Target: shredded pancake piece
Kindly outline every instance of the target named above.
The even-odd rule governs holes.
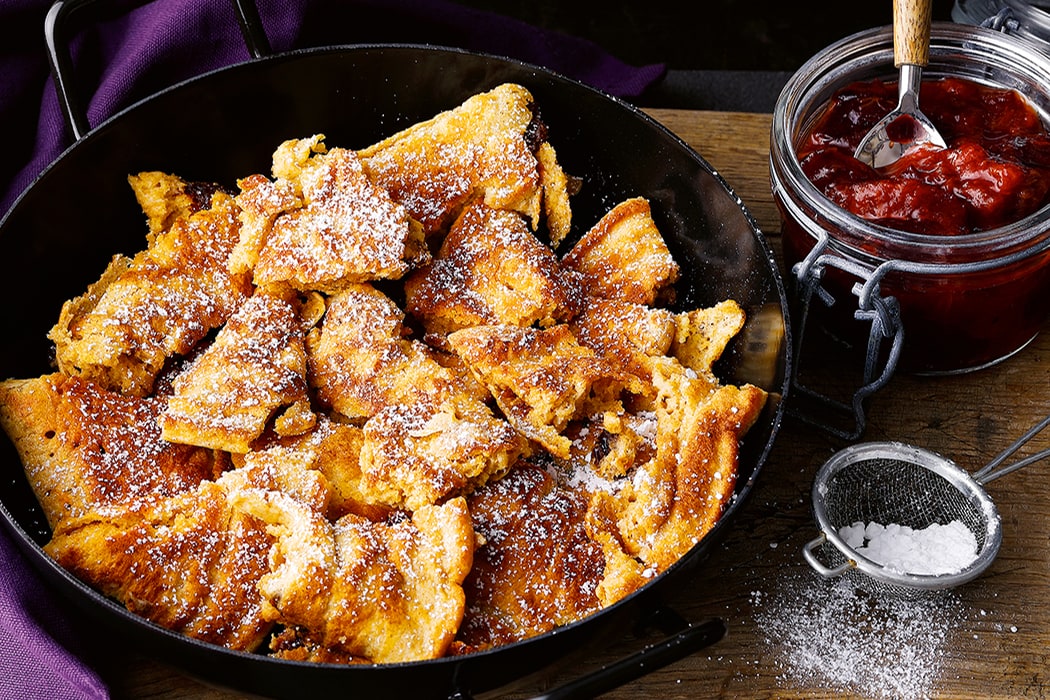
[[[652,388],[652,364],[654,359],[666,356],[670,351],[678,332],[677,316],[671,311],[616,299],[592,297],[587,300],[582,312],[569,323],[571,331],[580,344],[591,349],[614,365],[617,369],[639,378],[644,386],[643,394],[652,399],[654,395]]]
[[[309,139],[285,142],[274,156],[274,171],[296,178],[271,182],[260,175],[241,180],[239,200],[245,232],[233,259],[234,269],[252,268],[256,285],[285,283],[299,290],[337,291],[350,283],[402,277],[409,269],[428,258],[420,225],[411,218],[403,206],[393,201],[385,190],[371,183],[354,151],[336,148],[326,151],[319,135]]]
[[[200,640],[238,650],[253,651],[264,641],[273,624],[263,614],[263,602],[257,587],[269,568],[267,558],[272,540],[259,521],[232,508],[225,489],[217,482],[203,481],[196,489],[144,505],[101,508],[66,524],[45,547],[45,551],[67,570],[125,605],[131,611],[162,626]]]
[[[66,302],[48,337],[55,343],[57,365],[63,373],[80,375],[113,390],[144,397],[152,391],[154,379],[169,358],[187,353],[212,330],[222,325],[250,293],[250,282],[244,275],[230,275],[226,262],[239,236],[238,208],[230,195],[216,191],[207,208],[174,218],[171,227],[151,238],[150,246],[132,259],[116,255],[98,282],[90,286],[86,294]]]
[[[562,260],[565,265],[583,275],[585,291],[592,296],[616,299],[647,305],[653,305],[671,293],[680,271],[652,217],[650,204],[645,198],[636,197],[624,201],[614,207],[578,241]]]
[[[551,247],[557,249],[571,231],[571,211],[570,196],[578,188],[579,183],[567,175],[559,162],[554,147],[547,141],[543,141],[537,150],[540,177],[544,195],[543,206]]]
[[[432,264],[419,269],[405,280],[406,312],[421,319],[429,332],[440,336],[475,325],[503,324],[527,327],[536,324],[544,327],[566,321],[576,315],[581,297],[578,280],[562,268],[552,250],[537,239],[520,216],[514,212],[495,210],[479,201],[469,204],[452,226]]]
[[[239,495],[239,505],[266,522],[276,541],[271,553],[272,571],[261,579],[260,590],[274,612],[286,624],[301,628],[299,634],[321,646],[380,664],[433,658],[444,655],[461,623],[464,607],[463,581],[472,566],[474,535],[466,505],[461,497],[439,506],[423,506],[408,519],[391,523],[371,521],[351,513],[332,523],[308,506],[278,491],[246,490]]]
[[[582,618],[601,607],[596,591],[602,576],[604,561],[601,548],[588,537],[585,527],[586,497],[581,493],[558,486],[552,477],[538,465],[522,463],[501,480],[489,483],[470,496],[468,501],[475,528],[484,541],[475,552],[474,565],[465,583],[468,608],[457,641],[465,646],[459,651],[475,651],[526,639]]]
[[[576,341],[567,326],[560,324],[544,330],[506,326],[477,326],[458,331],[447,337],[450,345],[481,382],[486,385],[508,421],[524,435],[537,442],[557,458],[569,457],[572,442],[562,434],[570,421],[608,410],[619,411],[622,394],[636,389],[637,380],[617,370],[610,363]]]
[[[711,367],[722,355],[727,345],[743,329],[746,318],[745,312],[735,300],[725,300],[711,307],[692,310],[675,316],[676,328],[675,339],[669,352],[673,355],[685,366],[699,373],[705,374],[712,382],[716,381]]]
[[[253,440],[259,437],[278,409],[291,406],[293,410],[308,412],[307,379],[307,360],[303,335],[294,305],[280,296],[258,292],[245,302],[220,331],[215,340],[173,383],[174,391],[160,420],[164,440],[215,448],[234,453],[247,453]]]
[[[757,419],[766,401],[766,392],[754,386],[713,386],[672,359],[661,363],[655,375],[659,392],[654,407],[657,420],[656,454],[623,482],[617,490],[596,490],[592,496],[590,520],[595,529],[605,528],[605,534],[599,537],[607,545],[621,542],[624,553],[639,560],[653,573],[661,573],[688,551],[714,526],[732,497],[736,474],[730,466],[735,464],[740,439]],[[615,521],[615,530],[608,528]]]
[[[364,425],[364,440],[360,455],[362,477],[361,489],[369,500],[413,510],[427,504],[436,503],[455,493],[468,493],[478,486],[507,472],[521,455],[528,452],[528,442],[504,420],[491,414],[487,406],[469,398],[458,403],[448,402],[436,408],[424,403],[392,405],[373,416]]]
[[[124,396],[82,379],[57,373],[33,379],[0,381],[0,423],[17,448],[28,479],[53,529],[96,508],[146,503],[195,489],[203,481],[214,479],[230,464],[228,458],[211,450],[167,442],[161,438],[157,418],[164,406],[163,398]]]
[[[532,96],[523,86],[505,83],[487,92],[472,96],[456,107],[412,126],[359,152],[365,168],[375,182],[389,191],[394,200],[402,203],[413,217],[421,222],[427,236],[445,231],[464,205],[479,194],[490,207],[518,212],[530,220],[534,229],[539,225],[543,196],[535,145],[530,142],[536,118]],[[551,177],[552,187],[561,181]]]
[[[320,329],[310,337],[310,381],[319,399],[337,413],[349,419],[368,418],[390,405],[424,403],[436,406],[461,397],[476,396],[476,392],[464,384],[459,373],[439,362],[433,350],[422,342],[405,338],[404,314],[394,301],[370,284],[353,285],[331,297]]]

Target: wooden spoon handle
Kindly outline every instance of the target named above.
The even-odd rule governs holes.
[[[893,0],[894,59],[896,68],[903,64],[926,66],[928,62],[932,14],[931,0]]]

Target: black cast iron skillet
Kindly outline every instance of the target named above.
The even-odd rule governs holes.
[[[8,335],[0,347],[0,377],[33,377],[50,371],[48,333],[64,300],[82,293],[116,252],[133,254],[144,247],[144,218],[126,182],[127,174],[155,168],[193,179],[233,184],[236,178],[255,172],[268,173],[273,149],[284,140],[324,132],[327,145],[360,148],[507,80],[520,83],[532,91],[564,169],[584,181],[573,201],[574,227],[584,231],[612,206],[630,196],[645,196],[684,273],[678,287],[680,308],[696,308],[734,297],[749,311],[749,323],[717,367],[724,381],[757,383],[772,393],[767,409],[743,441],[735,499],[715,528],[676,564],[637,593],[581,621],[530,640],[471,655],[404,664],[349,666],[281,661],[200,643],[146,622],[87,587],[58,567],[41,549],[51,534],[23,475],[18,456],[6,439],[0,451],[0,517],[34,566],[75,613],[116,632],[124,640],[206,681],[252,694],[277,697],[330,696],[465,698],[506,689],[548,674],[564,660],[618,638],[652,617],[677,617],[659,602],[670,587],[683,585],[723,536],[756,480],[780,425],[791,347],[784,288],[771,251],[751,215],[710,165],[665,128],[628,104],[534,65],[457,50],[415,45],[341,46],[271,55],[251,6],[239,10],[253,59],[173,86],[89,129],[75,104],[66,104],[76,141],[36,180],[0,222],[0,255],[2,259],[0,324]],[[691,625],[678,621],[669,637],[612,668],[550,693],[550,697],[590,697],[720,639],[724,628],[718,619]],[[63,13],[86,2],[59,2],[48,17],[59,87],[69,84],[61,38]]]

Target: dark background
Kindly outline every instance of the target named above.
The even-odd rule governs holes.
[[[589,39],[629,64],[666,63],[670,69],[793,71],[824,46],[857,31],[892,23],[892,0],[849,0],[841,1],[796,0],[762,0],[748,3],[737,0],[607,0],[569,0],[459,0],[459,4],[493,10],[531,23]],[[933,20],[950,21],[954,0],[933,0]]]
[[[814,0],[762,0],[751,2],[728,0],[620,0],[561,2],[554,0],[457,0],[460,5],[486,9],[594,42],[619,59],[631,65],[663,64],[669,69],[664,80],[634,101],[641,106],[771,112],[783,84],[804,62],[825,47],[855,32],[892,24],[893,0],[847,0],[843,3]],[[953,0],[933,0],[933,21],[952,21]]]

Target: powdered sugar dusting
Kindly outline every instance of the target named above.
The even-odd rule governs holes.
[[[778,679],[785,687],[824,687],[837,692],[876,698],[893,698],[901,700],[930,697],[938,687],[944,650],[963,621],[959,601],[953,592],[943,592],[925,597],[905,598],[889,595],[873,595],[857,587],[847,578],[828,580],[809,575],[783,578],[768,596],[753,595],[757,625],[766,633],[766,641],[780,671]]]

